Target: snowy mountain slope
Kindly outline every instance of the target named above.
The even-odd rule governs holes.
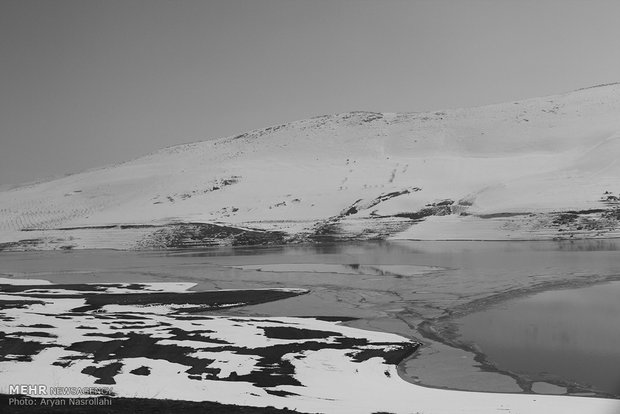
[[[421,113],[382,113],[356,112],[318,117],[254,131],[233,137],[171,147],[135,160],[50,181],[0,192],[0,241],[7,248],[109,247],[132,248],[200,246],[215,243],[248,244],[337,238],[494,239],[574,237],[609,237],[618,235],[617,183],[620,176],[620,85],[614,84],[575,91],[567,94],[475,108]]]

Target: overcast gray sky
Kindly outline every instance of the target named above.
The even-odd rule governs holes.
[[[323,114],[359,110],[384,112],[429,110],[486,104],[563,92],[596,84],[620,81],[620,1],[520,0],[457,0],[451,1],[335,0],[0,0],[0,184],[4,186],[56,176],[130,159],[170,145],[231,135],[252,129]]]

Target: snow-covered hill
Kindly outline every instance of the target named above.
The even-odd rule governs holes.
[[[584,89],[566,94],[474,108],[421,113],[383,113],[355,112],[318,117],[249,132],[238,136],[171,147],[125,163],[88,171],[47,182],[0,191],[0,248],[147,248],[200,246],[212,244],[251,244],[340,239],[397,238],[428,239],[518,239],[620,236],[618,195],[620,187],[620,83]]]

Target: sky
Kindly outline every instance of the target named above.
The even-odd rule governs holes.
[[[97,0],[0,0],[0,188],[56,177],[135,158],[167,146],[234,135],[249,130],[320,115],[358,110],[382,112],[408,112],[483,105],[566,92],[587,86],[620,81],[620,2],[613,0],[452,0]]]

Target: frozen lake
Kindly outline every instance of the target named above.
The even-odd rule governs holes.
[[[44,279],[55,283],[136,282],[192,282],[198,284],[194,289],[306,288],[312,292],[303,296],[223,311],[226,315],[261,316],[332,316],[358,318],[347,323],[354,327],[395,333],[425,342],[418,355],[400,365],[401,376],[413,382],[434,387],[485,391],[559,393],[609,392],[609,388],[602,387],[595,381],[607,375],[589,367],[582,369],[593,372],[594,380],[579,381],[563,371],[548,376],[540,373],[551,370],[543,363],[550,342],[563,340],[558,327],[557,314],[566,312],[548,309],[547,301],[573,291],[566,289],[589,286],[587,303],[608,303],[614,295],[597,283],[620,279],[619,240],[564,242],[402,242],[256,248],[228,248],[204,250],[151,252],[91,251],[0,253],[0,277]],[[604,324],[613,322],[618,308],[607,312],[587,304],[579,308],[579,317],[562,317],[561,328],[571,343],[577,341],[585,354],[606,348],[600,363],[618,361],[620,353],[607,344],[616,341],[607,328],[589,331],[578,330],[585,320]],[[531,341],[531,326],[517,319],[497,319],[485,329],[464,328],[485,325],[474,318],[486,318],[502,306],[530,307],[525,301],[537,299],[538,337],[550,340]],[[495,348],[485,346],[484,332],[501,334],[506,330],[512,332],[511,349],[498,343]],[[556,365],[573,361],[574,355],[566,353]],[[561,299],[567,304],[582,297]],[[585,382],[592,385],[575,386],[573,382]],[[481,363],[483,359],[494,364]]]

